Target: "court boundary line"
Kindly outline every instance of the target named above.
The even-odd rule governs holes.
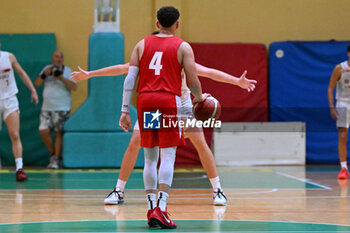
[[[102,169],[94,168],[63,168],[52,170],[54,169],[42,168],[28,168],[27,170],[26,168],[26,173],[70,173],[74,172],[79,173],[120,173],[120,168],[100,168]],[[248,168],[242,168],[218,167],[217,169],[219,173],[220,172],[232,171],[241,173],[248,172],[256,171],[261,172],[274,172],[274,170],[270,168],[265,168],[261,167],[261,168],[256,167]],[[205,173],[205,170],[202,168],[175,168],[174,171],[176,173],[184,173],[193,172],[197,173],[201,172]],[[3,168],[1,169],[0,170],[0,174],[15,174],[17,169],[13,168]],[[143,168],[135,168],[131,171],[137,173],[141,173],[143,172]]]
[[[0,187],[0,191],[14,191],[18,190],[23,191],[65,191],[63,190],[78,191],[80,190],[85,191],[105,191],[109,192],[113,189],[21,189],[17,188],[11,189],[1,189]],[[321,188],[323,189],[309,188],[237,188],[239,189],[231,188],[224,188],[225,192],[227,190],[231,191],[234,190],[269,190],[273,189],[284,190],[316,190],[320,191],[323,190],[323,191],[327,190],[331,190],[331,188],[327,189]],[[208,190],[213,191],[213,189],[211,188],[195,188],[197,189],[191,188],[171,188],[171,190]],[[127,190],[136,191],[146,191],[143,189],[126,189],[123,191],[129,191]]]
[[[24,193],[20,193],[21,195],[28,196],[45,196],[50,197],[57,196],[76,197],[74,196],[81,197],[95,197],[106,196],[103,194],[93,194],[89,195],[73,194],[50,194]],[[261,194],[277,192],[280,189],[276,188],[273,188],[275,189],[271,189],[263,191],[244,192],[232,193],[227,194],[229,195],[242,195],[257,194]],[[212,193],[183,194],[177,194],[173,193],[172,195],[177,196],[194,196],[192,195],[199,196],[205,196],[212,195]],[[0,197],[1,196],[15,195],[13,194],[15,193],[9,193],[1,192],[3,190],[0,190]],[[144,194],[128,194],[128,196],[140,196],[144,197]]]
[[[290,223],[305,224],[326,225],[339,226],[350,227],[350,225],[341,224],[325,223],[304,222],[297,222],[293,221],[289,222],[283,221],[276,221],[256,220],[229,220],[225,219],[221,220],[215,219],[174,219],[174,221],[179,221],[177,220],[184,221],[215,221],[222,222],[226,221],[229,222],[249,222],[270,223]],[[2,225],[8,225],[25,224],[46,223],[54,223],[83,222],[108,222],[129,221],[147,221],[147,219],[131,219],[119,220],[113,219],[115,220],[83,220],[63,221],[53,221],[33,222],[28,222],[8,223],[0,223],[0,227]]]
[[[349,199],[350,197],[350,196],[346,196],[342,197],[338,196],[326,196],[298,197],[294,197],[296,196],[290,197],[252,197],[254,196],[246,197],[248,196],[242,197],[234,197],[230,196],[230,200],[289,200],[310,199],[340,199],[338,198]],[[40,199],[37,199],[29,197],[28,198],[24,197],[20,200],[27,201],[54,201],[58,200],[63,201],[74,201],[78,200],[83,201],[102,201],[104,197],[94,197],[76,198],[72,197],[62,198],[49,197]],[[0,198],[0,201],[14,201],[18,199],[17,197],[12,197],[14,198]],[[144,197],[128,197],[128,201],[134,200],[132,201],[139,200],[144,200]],[[188,200],[188,197],[177,197],[173,195],[172,200]],[[196,198],[198,199],[205,200],[209,200],[209,194],[207,198],[207,196],[199,197]]]
[[[301,181],[301,182],[309,184],[320,187],[321,188],[328,190],[332,190],[333,189],[327,186],[323,185],[313,182],[309,181],[311,180],[299,178],[294,176],[290,175],[280,172],[275,172],[276,174],[286,177],[296,180]]]

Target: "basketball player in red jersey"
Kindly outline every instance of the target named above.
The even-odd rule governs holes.
[[[174,36],[179,26],[178,18],[180,14],[176,8],[172,7],[163,7],[157,11],[157,26],[160,30],[160,34],[148,36],[136,44],[131,56],[129,71],[124,83],[122,112],[119,124],[122,129],[127,132],[131,125],[131,120],[128,112],[137,76],[140,75],[139,83],[137,90],[139,94],[137,101],[138,118],[140,126],[141,140],[141,146],[144,147],[145,159],[145,164],[143,174],[147,200],[149,209],[147,214],[149,227],[158,225],[164,228],[176,228],[176,224],[170,219],[167,213],[166,205],[172,181],[174,166],[176,147],[183,144],[184,140],[183,133],[176,125],[166,129],[162,129],[160,118],[167,116],[173,121],[176,121],[178,112],[177,108],[181,106],[181,72],[183,67],[187,78],[187,83],[194,97],[194,102],[202,102],[206,97],[202,95],[201,86],[196,73],[193,51],[189,44],[179,38]],[[157,176],[157,165],[160,147],[160,151],[161,161],[159,171],[159,186],[158,199],[156,203]]]
[[[188,137],[195,147],[198,152],[199,157],[203,167],[207,174],[213,189],[213,205],[227,205],[226,197],[223,191],[217,171],[213,154],[206,142],[202,128],[193,128],[189,127],[184,129],[184,135]],[[134,125],[133,132],[128,147],[125,151],[120,169],[119,176],[115,187],[104,200],[104,204],[109,205],[124,204],[124,189],[127,181],[135,165],[140,148],[140,133],[137,121]],[[206,67],[196,63],[196,67],[198,75],[204,77],[220,82],[238,86],[248,91],[253,91],[257,82],[246,78],[246,70],[239,78],[215,69]],[[115,65],[88,72],[78,67],[78,71],[73,72],[71,75],[71,79],[77,82],[100,76],[118,76],[128,73],[129,63],[123,64]],[[192,108],[192,102],[186,84],[183,79],[182,86],[182,94],[181,99],[182,109],[187,111]],[[156,34],[160,32],[155,32],[152,34]],[[188,113],[184,115],[193,115]]]

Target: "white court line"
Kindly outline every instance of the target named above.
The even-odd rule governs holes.
[[[221,220],[207,219],[177,219],[175,220],[186,221],[205,221],[226,222],[244,222],[249,223],[253,222],[266,223],[285,223],[304,224],[325,225],[337,226],[350,227],[350,225],[341,224],[325,223],[306,222],[302,222],[290,221],[291,222],[283,221],[276,221],[256,220],[231,220],[225,219]],[[119,222],[126,221],[146,221],[146,219],[127,219],[123,220],[74,220],[68,221],[70,220],[64,221],[47,221],[37,222],[39,221],[33,222],[27,222],[7,223],[0,223],[0,227],[2,225],[8,225],[27,224],[31,224],[52,223],[69,223],[90,222],[116,222],[121,221]],[[268,232],[272,232],[270,231],[265,231]],[[290,232],[294,232],[292,231],[287,231]],[[326,231],[321,231],[324,232],[328,232]],[[257,231],[253,231],[251,232],[255,232]],[[299,231],[294,231],[297,232]]]
[[[8,189],[1,189],[0,187],[0,191],[44,191],[42,192],[49,191],[101,191],[112,192],[110,191],[114,189],[82,189],[68,188],[60,189],[62,188],[50,189],[39,189],[41,188],[35,189],[20,188]],[[245,190],[265,190],[270,188],[224,188],[224,192],[230,191]],[[306,190],[315,191],[315,190],[319,191],[326,190],[324,189],[304,188],[289,188],[283,187],[285,188],[278,188],[278,190]],[[210,188],[171,188],[171,190],[187,190],[185,191],[194,190],[208,190],[212,191],[212,189]],[[144,189],[131,189],[127,188],[126,191],[144,191]],[[276,189],[271,187],[270,189]],[[327,188],[330,189],[332,188]]]
[[[320,187],[324,189],[330,190],[333,189],[327,186],[322,185],[314,182],[309,181],[308,179],[304,179],[293,176],[280,172],[276,172],[276,174],[278,174],[282,176],[290,178],[296,180],[306,183]]]
[[[263,231],[259,230],[253,231],[243,231],[237,230],[239,231],[204,231],[205,232],[209,233],[214,232],[233,233],[258,233],[256,232],[263,233],[307,233],[331,233],[349,233],[349,231],[309,231],[311,230],[303,231]],[[105,232],[97,231],[99,232],[91,231],[87,232],[83,232],[79,231],[78,233],[111,233],[111,231]],[[118,231],[116,232],[123,233],[140,233],[140,231]],[[50,233],[70,233],[73,231],[64,231],[54,232],[50,231]],[[192,233],[203,233],[203,231],[201,231],[202,232],[190,231],[183,231],[181,232]],[[157,232],[158,230],[158,229],[153,230],[153,231]],[[171,231],[168,232],[178,232],[173,230]],[[161,231],[165,229],[159,229],[160,233]],[[149,230],[150,233],[152,230]],[[144,231],[142,232],[146,232],[148,231]]]
[[[301,199],[349,199],[350,197],[350,196],[315,196],[313,197],[234,197],[229,199],[232,200],[287,200],[296,199],[294,200]],[[61,200],[66,201],[100,201],[104,199],[102,198],[43,198],[39,199],[31,198],[21,198],[21,200],[26,201],[57,201]],[[15,198],[0,198],[0,201],[8,201],[17,200],[17,198],[13,197]],[[175,200],[189,200],[188,198],[182,197],[184,198],[178,197],[173,197],[170,199]],[[131,200],[135,201],[140,200],[145,200],[145,198],[127,198],[128,201]],[[195,199],[200,199],[205,200],[210,199],[209,195],[208,197],[199,197]]]
[[[22,193],[18,193],[20,194],[24,196],[31,196],[50,197],[62,197],[60,196],[69,197],[104,197],[107,195],[101,195],[103,194],[98,195],[94,194],[89,195],[73,194],[40,194]],[[277,189],[273,189],[264,191],[247,192],[227,193],[226,192],[226,196],[239,195],[259,194],[270,193],[276,192],[279,190]],[[202,193],[196,194],[198,193],[194,194],[171,194],[171,196],[182,196],[186,197],[201,196],[210,196],[213,194],[209,193]],[[17,194],[17,193],[1,193],[0,191],[0,196],[11,196]],[[143,193],[139,195],[135,194],[129,194],[126,196],[131,197],[144,197]]]
[[[110,178],[96,179],[92,179],[88,177],[84,178],[76,178],[78,179],[70,178],[65,178],[64,181],[76,181],[83,182],[100,181],[108,181],[113,180],[113,181],[117,180],[114,178]],[[195,177],[190,177],[176,178],[176,176],[173,180],[179,181],[188,180],[198,180],[207,179],[207,177],[205,176],[193,176]],[[30,177],[30,180],[39,181],[45,180],[46,181],[49,179],[45,178],[36,178]],[[57,180],[61,181],[61,179],[59,178],[53,178],[53,180]],[[129,179],[132,180],[132,178]],[[134,180],[136,180],[135,178]]]
[[[288,197],[284,196],[282,197],[231,197],[228,199],[233,200],[281,200],[302,199],[349,199],[350,197],[350,196],[294,196]],[[103,200],[103,197],[98,198],[94,197],[90,198],[64,198],[66,197],[60,198],[37,198],[39,199],[21,197],[20,199],[24,201],[48,201],[50,200],[55,201],[59,200],[68,201],[99,201]],[[135,201],[139,200],[141,201],[146,199],[143,197],[129,197],[128,196],[127,201]],[[189,197],[178,197],[172,196],[171,200],[190,200]],[[12,198],[0,198],[0,201],[5,201],[18,200],[17,196]],[[196,200],[206,200],[211,199],[211,195],[206,197],[196,197]]]

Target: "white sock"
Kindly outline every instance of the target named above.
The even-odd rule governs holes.
[[[125,184],[126,186],[126,181],[125,181],[118,179],[116,186],[116,190],[119,190],[123,192],[124,190]]]
[[[348,170],[347,163],[347,161],[343,161],[345,162],[340,162],[342,170],[344,168]]]
[[[18,169],[23,169],[23,159],[21,158],[17,158],[15,159],[16,165],[16,171],[20,170]]]
[[[156,206],[156,194],[154,193],[150,193],[146,195],[148,205],[148,209],[154,209]]]
[[[213,190],[216,191],[219,189],[221,189],[221,186],[219,176],[215,177],[210,179],[210,180]]]
[[[158,193],[158,201],[157,206],[160,207],[161,211],[166,211],[166,207],[167,203],[168,195],[166,192],[160,191]]]

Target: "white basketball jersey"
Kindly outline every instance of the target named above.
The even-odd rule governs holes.
[[[12,66],[10,61],[9,54],[8,52],[0,51],[0,100],[8,98],[13,96],[17,94],[18,91]]]
[[[343,72],[341,75],[341,76],[337,83],[336,90],[336,98],[337,100],[346,101],[350,101],[350,72]],[[340,64],[343,69],[345,68],[349,68],[348,63],[349,62],[345,61],[341,63]]]

